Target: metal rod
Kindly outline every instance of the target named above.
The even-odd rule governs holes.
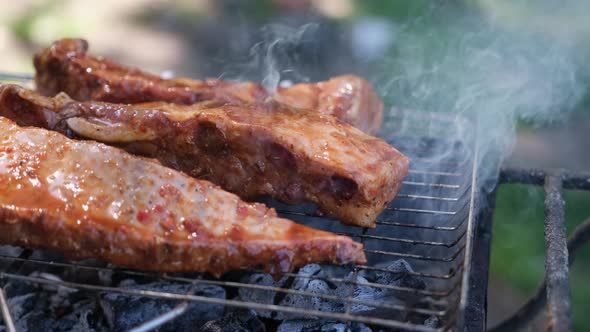
[[[500,182],[505,183],[517,183],[537,185],[543,185],[544,182],[547,175],[551,173],[560,172],[559,170],[548,170],[530,169],[512,168],[506,167],[508,168],[502,168],[500,174]],[[565,189],[571,189],[590,190],[590,173],[580,173],[562,172],[559,176],[562,180],[562,187]]]
[[[418,209],[410,208],[392,207],[388,207],[384,210],[412,213],[434,214],[437,215],[454,215],[458,212],[454,211],[444,211],[436,210]]]
[[[458,318],[463,320],[464,331],[484,331],[487,319],[487,303],[488,283],[491,249],[493,212],[495,208],[496,189],[486,195],[482,193],[480,197],[485,198],[479,210],[476,218],[477,222],[476,233],[473,244],[471,271],[469,278],[469,291],[467,295],[468,299],[464,314]]]
[[[456,189],[461,187],[460,185],[450,184],[430,183],[423,182],[409,181],[403,181],[402,183],[406,185],[421,186],[439,187]]]
[[[443,246],[449,248],[457,244],[465,235],[466,231],[463,231],[458,237],[450,242],[445,242],[433,241],[410,239],[400,238],[396,238],[381,236],[374,235],[354,234],[346,232],[337,232],[336,234],[349,236],[350,237],[358,237],[362,239],[370,239],[386,241],[404,243],[418,245],[439,246]]]
[[[188,306],[188,302],[182,302],[171,310],[163,314],[136,327],[129,330],[128,332],[146,332],[154,329],[166,323],[183,314],[186,310]]]
[[[458,198],[447,197],[429,196],[424,195],[406,194],[399,194],[395,197],[400,198],[420,199],[429,200],[452,201],[457,201],[460,199]]]
[[[568,251],[567,247],[564,210],[565,203],[562,197],[562,180],[560,174],[550,174],[546,176],[544,188],[545,192],[545,228],[546,260],[547,292],[549,323],[549,330],[559,332],[572,331],[571,318],[571,300],[569,280]]]
[[[416,276],[427,278],[442,279],[450,279],[454,277],[457,273],[457,272],[462,270],[463,264],[458,264],[458,265],[450,268],[450,272],[448,274],[440,275],[425,273],[421,272],[409,271],[405,272],[406,274]],[[356,266],[364,270],[376,271],[385,272],[391,272],[395,273],[397,271],[393,271],[388,269],[370,266],[358,265]]]
[[[365,252],[368,253],[378,254],[388,256],[401,257],[420,260],[431,261],[446,262],[450,262],[454,260],[464,251],[465,244],[458,249],[450,256],[446,257],[438,257],[404,253],[379,250],[365,249]]]
[[[531,298],[513,315],[507,319],[501,322],[489,330],[491,332],[505,332],[518,331],[524,328],[546,307],[547,299],[547,284],[546,277],[542,284],[538,289],[535,295]],[[568,245],[569,257],[568,262],[570,266],[573,264],[576,255],[584,246],[590,242],[590,218],[588,218],[574,230],[568,241]]]
[[[463,286],[460,291],[460,299],[459,310],[461,314],[457,323],[458,328],[465,327],[465,316],[468,311],[468,304],[471,292],[474,292],[473,286],[470,282],[471,275],[473,250],[474,243],[474,238],[477,220],[478,208],[476,198],[479,189],[478,178],[478,164],[480,149],[479,136],[476,137],[473,142],[473,146],[474,154],[473,158],[474,162],[471,166],[471,181],[469,200],[469,208],[467,228],[467,234],[464,246],[464,253],[463,262],[464,266],[463,270],[462,281]],[[475,123],[477,131],[480,126],[481,117],[478,117]]]
[[[0,80],[4,80],[23,81],[29,81],[33,79],[35,77],[31,74],[25,73],[14,73],[0,72]]]
[[[391,221],[376,221],[377,226],[378,225],[384,225],[400,227],[425,229],[439,231],[454,231],[463,225],[465,219],[461,219],[463,220],[458,224],[460,225],[452,226],[430,226],[399,222]]]
[[[5,293],[3,287],[0,287],[0,308],[2,312],[2,315],[6,329],[7,332],[15,332],[18,330],[16,330],[12,316],[10,312],[10,309],[6,299]]]

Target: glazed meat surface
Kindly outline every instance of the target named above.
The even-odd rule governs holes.
[[[73,258],[100,258],[119,265],[140,269],[160,271],[191,271],[208,272],[218,276],[232,269],[260,266],[273,273],[281,273],[311,262],[329,262],[339,264],[365,261],[362,245],[349,238],[310,228],[285,219],[278,218],[275,211],[257,203],[247,203],[207,181],[195,179],[154,162],[96,142],[71,140],[58,133],[37,128],[24,128],[5,118],[0,119],[0,243],[58,250]]]
[[[365,134],[359,130],[332,117],[311,111],[297,110],[273,103],[248,107],[207,102],[186,106],[162,103],[131,105],[73,101],[64,94],[51,99],[14,85],[0,86],[0,115],[13,119],[21,125],[31,125],[56,130],[69,136],[91,139],[115,145],[135,154],[156,158],[166,165],[198,178],[209,180],[245,199],[267,194],[286,203],[315,202],[324,213],[338,218],[345,223],[367,227],[374,227],[377,216],[397,193],[408,170],[408,159],[385,141]]]
[[[375,93],[369,82],[357,76],[351,75],[340,76],[325,82],[300,84],[287,88],[278,88],[275,94],[269,94],[261,85],[250,82],[226,82],[214,79],[201,81],[183,78],[175,79],[164,79],[137,69],[123,66],[111,60],[89,55],[87,41],[80,39],[62,39],[37,54],[34,59],[37,89],[44,95],[53,96],[60,92],[65,92],[74,99],[82,101],[92,100],[119,103],[136,103],[158,101],[188,105],[207,100],[215,100],[240,104],[265,102],[273,99],[293,107],[309,109],[334,116],[370,134],[376,134],[381,126],[383,105]]]

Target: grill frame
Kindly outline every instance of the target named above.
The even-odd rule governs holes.
[[[33,251],[25,250],[18,257],[0,256],[0,261],[9,261],[9,267],[0,273],[1,290],[0,295],[0,305],[7,330],[14,326],[3,289],[4,283],[10,280],[18,280],[32,283],[67,287],[90,291],[126,293],[132,295],[180,300],[174,309],[136,327],[133,331],[147,331],[181,315],[186,310],[189,300],[259,310],[274,310],[288,313],[305,314],[348,322],[352,321],[414,331],[432,331],[462,330],[477,321],[485,327],[485,300],[474,303],[474,298],[485,298],[485,287],[472,287],[483,282],[487,286],[487,271],[489,264],[489,242],[481,241],[477,223],[481,206],[477,172],[478,149],[476,129],[468,134],[470,146],[460,145],[466,155],[461,156],[469,173],[462,174],[459,169],[445,169],[428,170],[428,167],[410,170],[410,179],[452,177],[465,181],[467,188],[451,183],[406,180],[404,187],[423,188],[430,192],[466,189],[458,196],[419,195],[402,191],[385,213],[433,216],[460,220],[455,224],[450,226],[425,225],[409,222],[392,221],[378,222],[377,230],[390,227],[409,229],[414,233],[431,231],[441,234],[459,235],[452,242],[409,239],[402,237],[387,237],[373,234],[372,230],[364,228],[354,228],[351,233],[338,232],[362,241],[384,241],[413,246],[431,246],[449,254],[441,257],[434,255],[417,255],[407,252],[389,251],[365,248],[367,255],[383,255],[410,260],[419,259],[434,263],[438,262],[450,266],[449,273],[440,275],[419,272],[415,265],[413,275],[425,279],[439,279],[445,281],[459,279],[453,286],[445,291],[424,289],[413,289],[390,285],[372,284],[368,286],[383,288],[393,291],[420,294],[423,299],[430,297],[449,298],[456,292],[457,299],[444,309],[436,310],[407,307],[403,305],[377,305],[386,309],[425,315],[437,315],[448,319],[441,328],[429,328],[420,324],[351,314],[351,306],[356,303],[376,306],[377,302],[365,303],[352,300],[353,285],[344,305],[344,313],[313,311],[271,304],[249,303],[228,299],[223,300],[192,295],[128,289],[28,276],[19,273],[24,264],[42,265],[46,267],[80,270],[81,269],[117,273],[192,284],[204,283],[217,284],[226,287],[250,287],[233,282],[186,278],[117,268],[87,266],[82,263],[47,261],[29,258]],[[445,130],[443,122],[450,126],[459,124],[463,128],[471,128],[472,120],[436,113],[418,113],[406,110],[395,110],[395,114],[401,121],[401,129],[386,128],[387,131],[403,132],[426,131],[426,135],[445,136],[437,131]],[[461,205],[461,210],[448,211],[439,209],[421,208],[413,206],[396,206],[403,200],[427,200],[432,206]],[[303,212],[284,207],[277,209],[281,215],[292,219],[303,218],[317,218],[308,210]],[[25,75],[0,73],[0,79],[27,82],[32,77]],[[364,266],[350,266],[354,277],[366,270],[380,270],[377,266],[368,264]],[[475,246],[484,253],[486,245],[488,254],[487,262],[479,253],[473,259],[477,264],[472,268],[472,251]],[[367,284],[340,278],[323,278],[333,282],[367,286]],[[412,165],[429,165],[428,158],[412,158]],[[406,121],[430,121],[428,125],[416,127]],[[291,273],[285,275],[295,278],[314,278]],[[287,294],[298,292],[293,290],[273,289]],[[477,278],[472,278],[471,269],[477,269]],[[315,297],[330,299],[316,294],[306,294]],[[436,164],[445,165],[444,161],[437,159]],[[474,315],[473,310],[478,308],[478,302],[481,309],[475,311],[480,315]],[[386,123],[392,123],[393,119],[386,119]],[[266,289],[258,285],[252,288]],[[470,315],[469,320],[464,319],[466,314]],[[332,219],[327,223],[337,224]],[[443,148],[444,152],[448,152],[448,148]],[[467,214],[462,217],[459,212]]]
[[[590,191],[590,173],[574,173],[558,169],[525,169],[505,167],[501,169],[499,183],[517,183],[544,187],[545,197],[544,203],[545,213],[544,227],[546,248],[545,257],[545,279],[535,294],[514,314],[490,329],[492,332],[520,330],[530,325],[544,308],[547,312],[547,331],[572,331],[572,308],[569,275],[569,266],[573,263],[576,253],[590,241],[590,217],[582,222],[572,233],[570,237],[566,242],[566,233],[563,190],[579,190]]]

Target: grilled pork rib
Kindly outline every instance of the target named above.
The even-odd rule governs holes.
[[[119,265],[140,269],[160,271],[190,271],[209,272],[217,276],[227,271],[260,265],[272,273],[286,272],[310,262],[365,263],[362,246],[349,238],[314,229],[277,217],[275,211],[257,203],[247,203],[207,181],[197,180],[152,161],[131,155],[121,150],[95,142],[71,140],[58,133],[37,128],[24,128],[5,118],[0,119],[0,243],[58,250],[73,258],[100,258]]]
[[[397,193],[408,170],[408,159],[384,141],[368,135],[332,117],[305,110],[296,110],[277,104],[266,104],[247,107],[207,102],[186,106],[162,103],[131,105],[73,101],[64,94],[51,99],[14,85],[0,86],[0,116],[11,118],[21,125],[31,125],[56,130],[69,136],[87,138],[115,145],[135,154],[156,158],[166,165],[198,178],[209,180],[245,199],[267,194],[286,203],[315,202],[325,214],[337,217],[345,223],[374,228],[376,217]]]
[[[52,96],[60,92],[65,92],[76,100],[85,101],[91,100],[118,103],[136,103],[158,101],[189,105],[206,100],[215,100],[240,104],[262,102],[273,99],[293,107],[310,109],[334,116],[370,134],[376,134],[381,126],[383,105],[368,82],[359,77],[351,75],[337,77],[325,82],[300,84],[287,88],[279,88],[273,96],[269,95],[261,85],[249,82],[242,83],[228,82],[212,79],[201,81],[186,79],[164,79],[137,69],[123,66],[111,60],[95,57],[87,54],[88,45],[86,41],[81,39],[62,39],[37,54],[34,59],[37,89],[45,95]]]

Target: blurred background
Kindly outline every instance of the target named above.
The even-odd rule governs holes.
[[[400,107],[462,113],[485,112],[495,125],[488,143],[513,152],[506,156],[505,164],[529,167],[548,167],[590,172],[590,98],[589,89],[590,21],[587,17],[589,6],[586,0],[564,1],[457,0],[453,1],[268,0],[253,1],[215,0],[166,1],[162,0],[102,1],[23,0],[4,2],[0,17],[0,71],[33,73],[31,58],[35,51],[62,37],[82,37],[88,40],[93,54],[101,55],[160,74],[201,78],[246,79],[262,82],[271,89],[281,82],[315,81],[346,73],[356,73],[370,79],[388,107]],[[489,327],[513,312],[536,290],[544,274],[543,211],[543,189],[516,185],[504,185],[499,188],[494,224],[489,295]],[[575,330],[590,332],[590,282],[590,248],[585,248],[571,269]],[[590,214],[590,193],[570,191],[566,195],[566,215],[569,233]]]

